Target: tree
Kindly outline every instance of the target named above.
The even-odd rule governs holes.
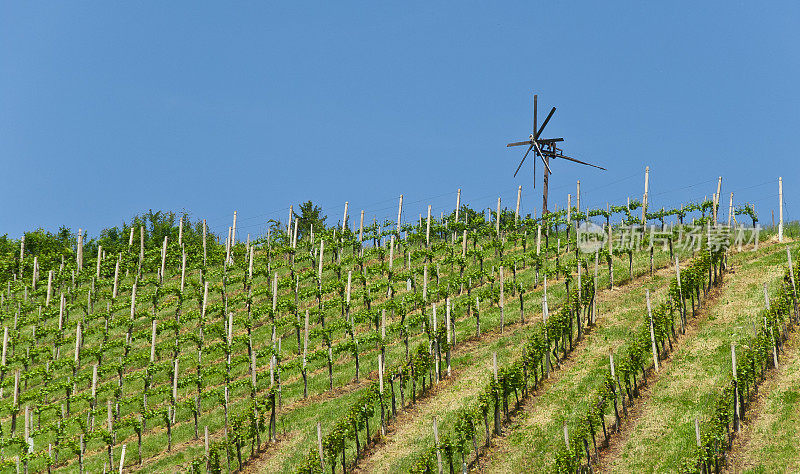
[[[309,233],[312,225],[315,232],[320,233],[325,227],[326,215],[322,215],[322,207],[313,204],[312,201],[308,201],[297,206],[301,213],[293,212],[293,217],[299,220],[298,225],[298,238],[301,238]]]

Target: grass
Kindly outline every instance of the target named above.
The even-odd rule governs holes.
[[[67,387],[74,383],[80,397],[72,397],[65,438],[76,442],[79,431],[78,420],[85,420],[90,409],[87,395],[91,385],[92,350],[102,355],[96,429],[105,427],[105,399],[113,398],[118,379],[113,365],[123,358],[127,326],[123,321],[129,313],[132,276],[122,279],[120,296],[111,300],[109,270],[104,266],[104,278],[96,281],[94,311],[83,310],[90,284],[85,278],[69,296],[70,319],[65,325],[59,363],[53,363],[48,383],[51,388],[44,411],[34,416],[33,442],[36,452],[44,454],[55,439],[49,428],[58,422]],[[328,376],[324,358],[309,361],[309,392],[314,403],[303,402],[293,314],[285,306],[294,299],[288,287],[288,268],[279,256],[271,263],[282,279],[276,335],[282,337],[283,405],[277,425],[283,435],[278,449],[270,451],[268,470],[290,471],[316,441],[316,421],[330,427],[363,391],[366,384],[353,384],[354,360],[347,352],[335,355],[333,394],[328,392]],[[222,437],[224,426],[221,396],[225,384],[224,315],[221,297],[221,266],[214,266],[212,276],[203,365],[205,371],[204,408],[199,423],[201,439],[195,440],[192,413],[179,404],[172,435],[173,451],[166,453],[165,422],[149,419],[141,450],[147,470],[170,471],[203,453],[202,430],[207,425],[213,438]],[[150,345],[150,314],[159,321],[158,348],[148,406],[163,408],[171,404],[172,349],[175,345],[174,333],[163,326],[176,317],[177,297],[168,293],[179,288],[178,266],[171,262],[156,310],[149,299],[155,287],[140,284],[130,352],[140,357],[126,360],[120,409],[121,419],[141,412],[140,402]],[[38,317],[36,308],[43,303],[44,284],[40,280],[38,289],[23,302],[18,331],[12,331],[9,361],[4,380],[0,426],[4,435],[10,433],[10,405],[14,370],[21,369],[27,386],[21,392],[29,395],[45,387],[44,367],[58,334],[58,299]],[[508,359],[515,355],[524,339],[524,328],[514,328],[499,339],[488,337],[462,351],[457,345],[452,358],[457,375],[443,394],[451,397],[452,404],[431,399],[429,417],[440,413],[445,427],[453,408],[470,402],[469,389],[460,398],[458,388],[471,388],[476,379],[481,387],[491,351]],[[241,280],[245,272],[243,255],[237,256],[237,265],[229,269],[229,311],[236,313],[231,373],[231,411],[241,410],[249,402],[249,360],[247,356],[246,315]],[[184,293],[178,345],[179,350],[178,401],[191,401],[196,389],[191,379],[196,369],[196,347],[188,336],[197,333],[200,300],[198,291],[188,290]],[[265,313],[270,308],[270,275],[257,274],[254,283],[254,325],[251,338],[258,357],[259,392],[269,387],[268,357],[273,327]],[[517,278],[528,290],[525,294],[526,316],[530,321],[540,316],[541,286],[532,292],[535,272],[530,267],[518,269]],[[88,442],[85,466],[88,471],[101,471],[107,461],[106,444],[96,437]],[[131,428],[118,428],[113,462],[118,462],[121,443],[127,443],[126,466],[133,467],[136,459],[136,438]],[[365,342],[361,354],[361,376],[375,381],[378,351]],[[335,299],[326,303],[326,316],[333,329],[333,343],[347,339]],[[464,341],[474,334],[474,320],[466,315],[463,305],[455,310],[457,341]],[[500,325],[500,308],[482,305],[481,324],[483,332],[497,331]],[[75,345],[76,321],[82,320],[83,334],[81,362],[73,381],[71,364]],[[387,352],[388,364],[404,358],[404,347],[398,335],[390,331]],[[442,286],[452,285],[456,276],[443,261],[446,251],[437,251],[429,268],[432,275],[438,260],[443,271]],[[518,299],[507,286],[505,320],[507,325],[519,321]],[[76,453],[62,444],[60,471],[75,471]],[[629,279],[626,257],[614,260],[615,283]],[[562,282],[551,282],[549,293],[551,309],[565,296]],[[319,322],[312,319],[311,348],[324,351]],[[645,251],[634,256],[634,274],[644,274],[650,265]],[[108,339],[104,342],[104,319],[96,315],[112,303]],[[368,321],[357,323],[358,338],[370,338],[375,330]],[[1,324],[11,327],[15,312],[6,298]],[[196,287],[200,279],[197,262],[190,261],[188,282]],[[369,283],[375,289],[387,284],[384,272],[372,273]],[[354,283],[353,314],[362,309],[360,288]],[[428,339],[416,328],[412,328],[411,348]],[[487,248],[484,263],[487,270],[501,264]],[[46,470],[46,461],[41,457],[31,462],[30,470]],[[311,294],[301,297],[301,310],[317,304]],[[655,265],[668,264],[667,253],[655,251]],[[256,270],[266,268],[264,252],[256,252]],[[149,253],[150,269],[160,265],[158,250]],[[7,444],[3,454],[6,459],[20,453],[17,447]],[[425,444],[398,442],[408,454]],[[378,268],[375,249],[365,251],[373,269]],[[615,331],[608,327],[608,337],[618,337],[627,329],[623,323]],[[562,252],[561,263],[574,266],[574,255]],[[344,251],[344,272],[357,266]],[[324,282],[333,283],[337,279],[331,269],[325,269]],[[23,395],[23,404],[42,405],[37,398]],[[396,250],[395,269],[405,260],[399,246]],[[600,264],[601,288],[605,286],[607,266]],[[405,292],[404,281],[395,283],[400,298]],[[506,254],[520,256],[521,248],[507,248]],[[422,268],[419,255],[412,260],[414,270]],[[397,466],[408,466],[408,457],[400,456]],[[92,261],[84,268],[84,275],[93,273]],[[300,289],[308,291],[312,282],[306,279]],[[24,300],[19,283],[15,300]],[[308,263],[297,263],[296,270],[308,269]],[[529,238],[528,249],[535,248],[535,236]],[[62,290],[71,286],[67,273]],[[374,305],[383,304],[383,298],[377,295]],[[377,413],[369,423],[377,428]],[[444,312],[440,302],[439,319],[443,320]],[[506,281],[511,281],[511,271],[506,270]],[[22,430],[19,416],[16,435]],[[436,289],[431,276],[430,291]],[[586,350],[603,350],[601,345]],[[471,262],[468,271],[478,266]]]
[[[800,437],[800,346],[794,333],[794,339],[789,342],[776,370],[771,373],[760,389],[760,396],[753,406],[754,412],[744,421],[745,425],[737,438],[729,467],[730,471],[759,473],[776,472],[797,472],[800,468],[800,445],[797,441]]]
[[[680,470],[686,461],[692,459],[695,440],[694,419],[709,419],[714,408],[707,402],[727,383],[731,370],[730,343],[738,341],[752,332],[753,316],[764,304],[762,284],[766,282],[771,291],[777,289],[784,272],[786,256],[782,245],[759,249],[755,257],[748,252],[731,261],[734,273],[727,275],[721,294],[706,311],[707,317],[700,320],[696,331],[674,352],[670,362],[655,378],[650,389],[650,396],[631,428],[624,435],[620,451],[607,465],[609,472],[674,472]]]

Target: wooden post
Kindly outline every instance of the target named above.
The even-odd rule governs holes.
[[[426,248],[429,248],[430,242],[430,237],[431,215],[431,205],[428,205],[427,212],[427,217],[426,238]]]
[[[121,260],[121,253],[120,253],[116,262],[115,267],[114,279],[113,284],[112,295],[112,299],[116,298],[118,293],[118,289],[119,271]],[[49,292],[50,280],[48,286],[48,297],[47,299],[49,303],[49,296],[50,290]]]
[[[735,343],[731,342],[732,373],[735,385],[734,386],[734,430],[737,431],[739,430],[740,422],[740,416],[739,397],[738,392],[739,388],[738,386],[737,363],[735,348]]]
[[[102,259],[102,245],[98,245],[96,264],[96,278],[99,279],[100,277],[100,271]],[[34,289],[35,287],[35,279],[34,281]]]
[[[363,226],[365,210],[361,210],[360,216],[359,235],[359,243],[361,244],[363,241]]]
[[[54,270],[50,270],[48,273],[48,283],[46,297],[46,302],[44,306],[49,307],[51,299],[52,293],[52,282],[54,274]]]
[[[718,227],[718,212],[719,202],[721,194],[721,184],[722,178],[720,175],[718,178],[718,183],[714,201],[713,212],[714,228]]]
[[[204,440],[205,456],[207,460],[209,456],[209,440],[208,425],[204,426]]]
[[[536,249],[536,254],[538,255],[540,254],[541,242],[541,224],[538,224],[537,227]]]
[[[167,249],[168,237],[166,236],[165,235],[164,239],[162,251],[162,258],[160,276],[160,281],[163,281],[165,276],[165,271],[166,257]]]
[[[226,240],[226,251],[225,266],[231,263],[232,259],[231,254],[232,256],[232,227],[228,226],[228,232]],[[291,224],[288,225],[291,227]]]
[[[457,223],[459,220],[460,207],[461,197],[461,188],[458,188],[457,193],[457,198],[455,214],[455,219]]]
[[[236,241],[237,215],[237,211],[234,211],[230,243],[231,248],[232,250],[234,246]]]
[[[499,196],[497,201],[496,222],[496,233],[499,238],[500,232],[500,223],[501,203],[501,199]]]
[[[122,447],[119,465],[119,474],[122,474],[124,466],[126,450],[126,444],[123,444]]]
[[[494,397],[494,420],[495,434],[500,436],[501,431],[500,404],[500,395]],[[497,352],[493,352],[493,372],[495,383],[499,382],[498,381],[497,356]]]
[[[433,428],[435,447],[437,459],[438,470],[438,474],[443,474],[443,468],[441,452],[439,447],[439,443],[438,426],[437,419],[434,415],[433,420]]]
[[[433,350],[435,351],[433,355],[434,357],[434,364],[435,382],[438,384],[440,380],[441,358],[439,343],[437,335],[438,329],[438,319],[436,309],[436,305],[437,304],[433,303],[432,308],[432,313],[431,317],[432,323]]]
[[[317,421],[317,431],[318,451],[322,470],[324,473],[325,466],[323,452],[322,438],[321,423]]]
[[[570,451],[570,444],[569,439],[568,426],[566,422],[564,422],[563,429],[565,445],[568,452]]]
[[[186,253],[185,248],[182,248],[182,255],[181,278],[181,284],[180,289],[181,293],[184,291],[185,287],[186,265]],[[252,259],[251,262],[252,264]],[[251,272],[252,275],[252,270]],[[251,268],[252,269],[252,265]]]
[[[680,304],[679,310],[680,314],[681,326],[681,332],[685,334],[685,315],[684,310],[681,280],[680,272],[680,268],[677,255],[675,257],[675,266],[677,286],[679,292]]]
[[[428,273],[428,268],[426,263],[423,268],[423,302],[427,302],[427,293]]]
[[[646,214],[648,205],[649,183],[649,166],[646,166],[645,173],[644,188],[644,192],[642,206],[642,225],[646,224]]]
[[[401,194],[399,198],[397,224],[396,230],[398,234],[399,235],[401,223],[402,210],[403,200],[403,195]]]
[[[113,435],[113,411],[112,400],[109,398],[107,401],[107,427],[109,434]],[[109,459],[110,464],[113,462],[112,451],[112,447],[110,444],[108,447]],[[111,467],[113,470],[113,464]]]
[[[178,245],[181,246],[182,246],[183,225],[183,216],[181,216],[179,222],[179,228]]]
[[[731,225],[732,218],[734,213],[733,202],[733,194],[731,191],[730,195],[729,210],[727,226],[730,227]]]
[[[386,435],[385,427],[386,429],[385,415],[385,411],[383,402],[384,384],[384,361],[383,354],[379,352],[378,357],[379,381],[379,392],[381,408],[381,437]]]
[[[658,360],[659,360],[654,333],[654,329],[652,313],[651,309],[650,296],[649,289],[646,289],[646,298],[648,314],[651,343],[652,354],[654,359],[654,363],[655,371],[658,372],[659,370],[659,365]]]
[[[787,258],[789,269],[790,279],[792,286],[792,290],[793,302],[795,306],[795,313],[797,310],[796,306],[797,304],[797,292],[794,274],[794,268],[789,247],[786,247]]]
[[[318,280],[321,286],[321,281],[323,268],[324,252],[324,240],[320,240],[319,262],[318,267]]]
[[[175,418],[177,398],[178,394],[177,393],[178,384],[179,364],[179,359],[176,357],[174,360],[173,384],[172,389],[172,396],[173,400],[172,402],[173,408],[173,412],[172,423],[175,424]]]
[[[345,203],[344,209],[344,213],[342,223],[342,231],[344,231],[347,226],[346,224],[347,222],[347,218],[349,202],[347,200]]]
[[[83,264],[83,238],[82,229],[79,229],[78,235],[77,246],[77,250],[76,254],[78,271],[82,270]],[[24,240],[22,244],[24,245]]]
[[[597,313],[597,287],[598,281],[599,259],[599,250],[595,252],[594,280],[593,278],[593,292],[591,306],[591,322],[593,325],[596,321]]]
[[[308,348],[309,326],[309,310],[306,308],[305,315],[304,344],[303,355],[303,360],[302,364],[304,384],[304,398],[307,398],[308,395],[307,390],[307,356]]]
[[[145,231],[144,226],[140,226],[140,243],[139,264],[139,271],[141,271],[141,267],[143,263],[144,257],[144,248],[145,244],[144,241],[144,237]]]
[[[783,194],[782,177],[779,177],[778,184],[779,206],[779,219],[778,230],[779,242],[783,243]]]
[[[446,334],[447,346],[446,357],[447,373],[448,379],[451,375],[451,364],[450,357],[451,347],[454,343],[454,339],[451,335],[451,330],[454,337],[454,330],[452,330],[451,322],[450,301],[449,296],[446,300]]]
[[[520,185],[519,184],[518,189],[517,198],[515,212],[515,225],[518,224],[519,216],[519,212],[521,196],[521,190],[522,186]]]
[[[206,221],[207,220],[203,219],[202,226],[202,235],[203,257],[203,265],[206,266],[207,258],[207,228]]]
[[[695,426],[696,444],[698,448],[702,446],[701,440],[699,422],[699,420],[696,416],[695,421]]]
[[[75,348],[74,359],[75,367],[77,368],[79,364],[79,360],[81,343],[81,321],[77,321],[76,332]]]
[[[770,327],[770,335],[772,342],[773,357],[774,367],[778,367],[777,346],[776,341],[774,336],[774,332],[772,327]]]
[[[503,333],[504,327],[504,277],[503,266],[500,266],[499,269],[500,291],[500,297],[499,304],[501,312],[501,334]]]

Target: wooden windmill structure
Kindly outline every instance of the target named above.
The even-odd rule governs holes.
[[[540,157],[544,165],[543,192],[543,198],[542,215],[548,213],[548,187],[549,175],[551,171],[549,164],[551,158],[554,159],[559,158],[585,165],[605,170],[603,167],[589,163],[564,155],[562,149],[557,146],[558,142],[563,142],[565,138],[540,138],[541,134],[557,109],[554,107],[551,109],[541,126],[537,128],[537,107],[538,95],[534,94],[533,101],[533,132],[529,135],[528,140],[510,143],[506,147],[522,146],[527,144],[528,148],[514,174],[516,176],[529,153],[533,150],[534,154],[533,174],[534,189],[536,180],[536,156]]]

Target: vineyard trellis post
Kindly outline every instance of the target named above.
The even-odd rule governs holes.
[[[783,216],[783,190],[782,177],[778,177],[778,183],[779,215],[778,232],[779,242],[782,243],[784,239],[783,238],[784,229]]]

